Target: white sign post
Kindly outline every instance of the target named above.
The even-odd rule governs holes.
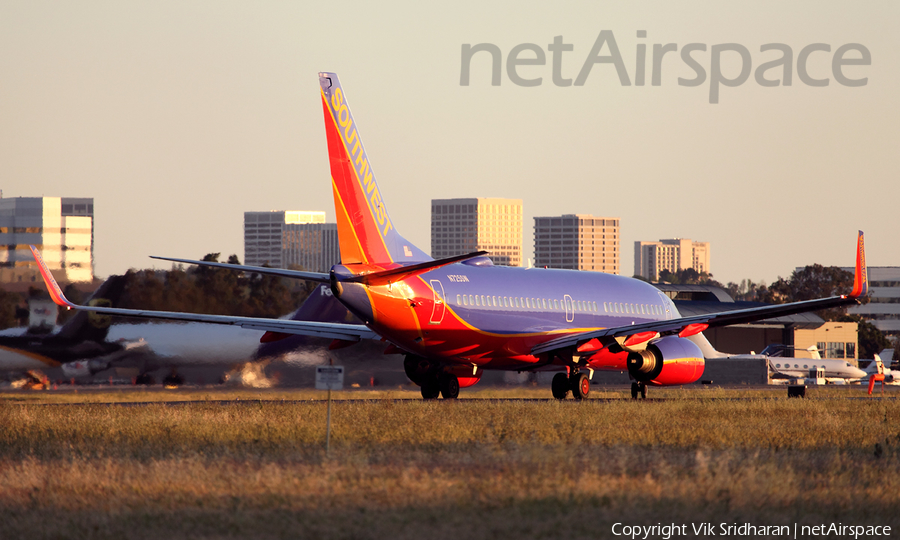
[[[329,457],[330,451],[331,404],[331,390],[341,390],[343,386],[344,370],[343,366],[338,366],[331,365],[327,366],[316,366],[316,389],[328,391],[328,398],[326,428],[326,458]]]

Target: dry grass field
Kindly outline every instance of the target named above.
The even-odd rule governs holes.
[[[421,402],[413,392],[346,392],[334,406],[331,457],[324,455],[326,405],[320,392],[305,391],[8,393],[0,396],[0,538],[287,538],[348,539],[613,538],[611,524],[749,523],[763,525],[838,523],[900,527],[900,401],[889,399],[846,400],[866,394],[858,388],[814,391],[807,400],[785,399],[785,391],[667,390],[653,393],[660,400],[633,402],[621,391],[596,392],[605,399],[568,402],[490,399],[514,396],[545,398],[548,391],[482,391],[455,402]],[[156,401],[160,404],[130,406],[127,401]]]

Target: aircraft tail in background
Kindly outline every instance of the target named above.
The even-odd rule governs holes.
[[[354,120],[336,73],[319,73],[337,223],[342,264],[379,264],[420,262],[432,260],[427,254],[402,237],[394,228],[360,137],[357,124]]]
[[[111,322],[111,316],[85,311],[78,311],[62,326],[57,334],[59,338],[81,341],[87,341],[102,342],[106,340]],[[95,291],[85,305],[101,307],[110,307],[117,303],[125,287],[125,276],[117,275],[112,275]]]

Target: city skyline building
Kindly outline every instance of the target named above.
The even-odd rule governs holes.
[[[314,272],[329,272],[332,266],[340,262],[340,255],[336,223],[325,223],[325,212],[309,211],[271,211],[267,212],[244,212],[244,264],[251,266],[259,266],[268,265],[272,267],[285,268],[295,265]]]
[[[634,274],[650,281],[658,281],[660,273],[664,270],[674,273],[682,269],[692,268],[699,273],[710,273],[710,244],[706,242],[698,242],[687,239],[678,238],[674,239],[665,239],[654,242],[648,242],[636,241],[634,252]]]
[[[93,198],[47,197],[14,197],[0,199],[0,256],[0,282],[10,283],[23,282],[40,282],[39,271],[29,246],[34,244],[40,251],[42,257],[55,276],[69,282],[91,282],[94,278],[94,234],[93,230],[94,204]]]
[[[541,267],[593,271],[615,274],[620,274],[620,218],[600,217],[587,214],[566,214],[561,216],[543,217],[534,217],[534,266]]]
[[[508,266],[522,266],[522,232],[523,216],[521,199],[487,198],[457,198],[453,199],[433,199],[431,203],[431,255],[436,259],[445,258],[481,250],[487,251],[489,257],[494,264]]]

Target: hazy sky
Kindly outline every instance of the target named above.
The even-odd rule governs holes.
[[[369,3],[319,2],[120,2],[0,1],[0,188],[5,196],[63,196],[95,198],[95,272],[101,276],[154,265],[147,255],[198,258],[211,251],[243,257],[242,212],[266,210],[326,210],[329,222],[334,215],[317,71],[336,71],[341,79],[395,227],[413,243],[430,252],[430,199],[458,197],[523,198],[526,257],[531,257],[533,216],[585,213],[622,218],[622,274],[633,272],[633,241],[680,237],[711,242],[711,272],[722,282],[746,278],[770,282],[805,264],[852,265],[856,230],[865,230],[869,265],[900,265],[897,154],[900,144],[900,36],[890,24],[900,20],[900,4],[895,0],[855,2],[705,1]],[[781,53],[760,51],[761,44],[782,43],[792,47],[792,86],[760,87],[752,73],[742,86],[720,88],[718,104],[709,104],[712,45],[735,42],[749,49],[753,70]],[[562,55],[561,77],[575,80],[602,30],[612,30],[632,85],[623,87],[612,64],[595,64],[583,86],[556,86],[549,45],[557,35],[574,49]],[[866,87],[840,86],[832,74],[832,55],[845,43],[861,43],[871,52],[871,65],[843,67],[848,78],[869,78]],[[491,86],[489,56],[482,52],[472,61],[470,86],[460,86],[462,44],[493,43],[504,53],[501,86]],[[535,43],[546,53],[546,65],[518,66],[519,76],[543,79],[539,87],[516,86],[507,75],[507,54],[518,44]],[[831,80],[827,87],[810,87],[800,80],[797,67],[800,50],[812,43],[830,44],[831,52],[812,52],[806,62],[810,78]],[[692,55],[708,75],[699,87],[680,86],[677,79],[697,76],[680,54],[690,42],[708,45]],[[651,86],[652,48],[673,42],[679,49],[663,57],[660,86]],[[635,86],[637,45],[648,48],[646,86]],[[741,72],[739,53],[723,52],[721,72],[731,79]],[[767,72],[767,78],[781,79],[780,68]]]

